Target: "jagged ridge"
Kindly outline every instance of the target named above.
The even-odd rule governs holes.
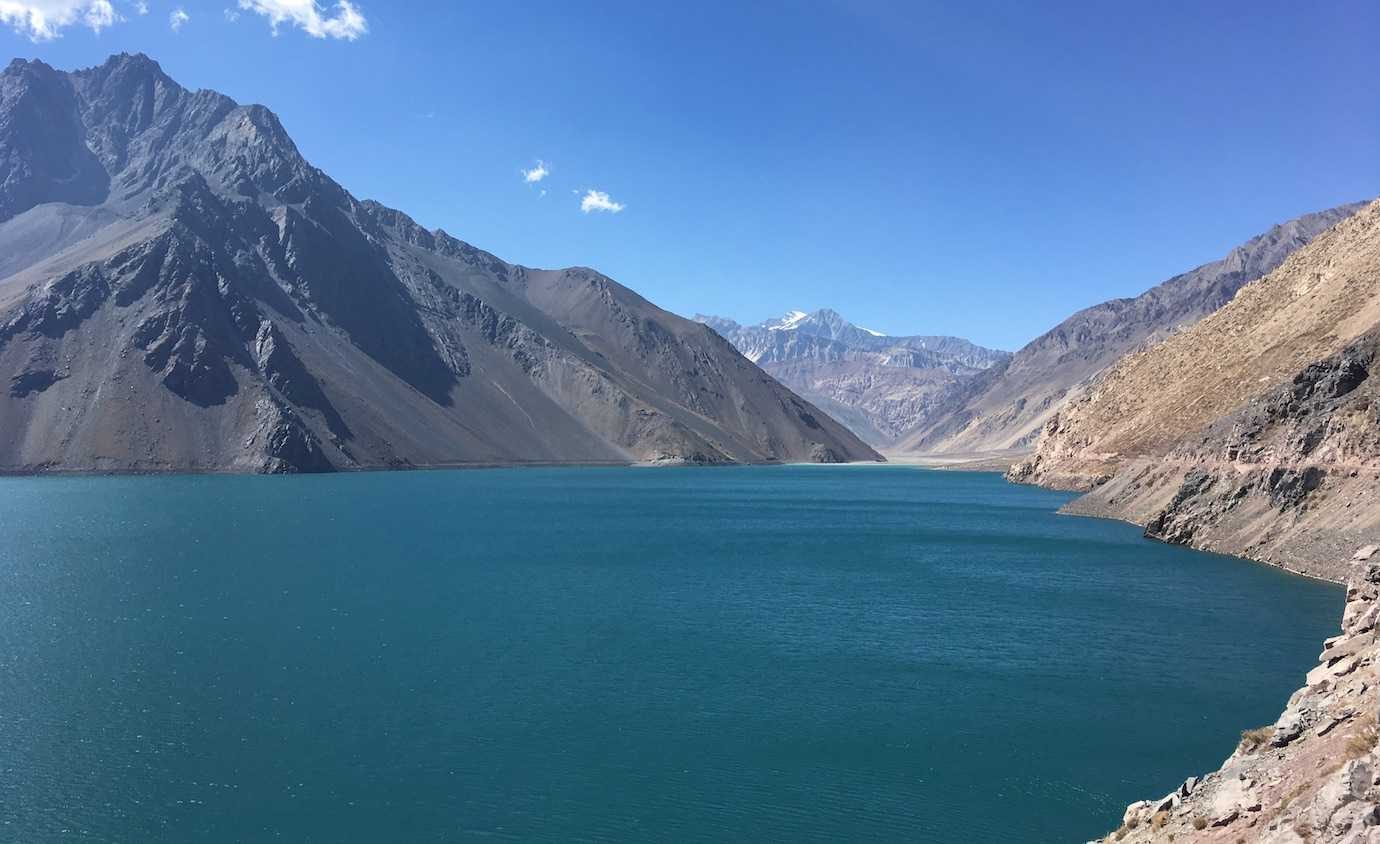
[[[942,336],[889,336],[854,325],[833,310],[823,309],[810,313],[794,310],[781,319],[745,326],[724,317],[698,315],[694,318],[712,327],[749,358],[796,391],[835,414],[857,434],[875,445],[886,445],[923,422],[951,391],[992,367],[999,366],[1009,357],[1008,353],[982,347],[961,338]]]
[[[275,115],[261,106],[242,106],[215,92],[183,90],[146,56],[120,55],[95,68],[65,74],[38,62],[14,61],[0,77],[0,378],[0,471],[119,470],[322,471],[335,468],[528,462],[734,462],[877,459],[877,455],[839,425],[760,371],[709,329],[667,313],[591,269],[537,270],[512,265],[380,204],[358,201],[302,157]]]

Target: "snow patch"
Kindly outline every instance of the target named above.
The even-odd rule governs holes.
[[[805,312],[797,310],[792,310],[787,312],[783,319],[773,324],[767,326],[768,330],[791,330],[797,328],[801,322],[808,318],[809,314]]]

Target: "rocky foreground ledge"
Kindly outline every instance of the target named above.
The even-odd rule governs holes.
[[[1127,808],[1121,826],[1102,840],[1112,842],[1228,842],[1380,844],[1380,755],[1377,751],[1378,694],[1377,655],[1380,651],[1380,547],[1371,544],[1354,553],[1352,563],[1358,573],[1349,584],[1341,634],[1325,642],[1318,663],[1274,724],[1243,732],[1241,743],[1220,769],[1201,777],[1190,777],[1178,788],[1159,799],[1135,802]]]

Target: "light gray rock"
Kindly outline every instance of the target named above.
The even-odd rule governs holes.
[[[1240,810],[1237,808],[1233,808],[1215,818],[1210,821],[1210,825],[1214,827],[1224,827],[1236,821],[1240,816]]]

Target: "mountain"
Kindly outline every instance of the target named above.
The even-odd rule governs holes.
[[[961,338],[934,336],[891,336],[852,324],[835,311],[824,309],[809,313],[792,309],[779,319],[746,326],[724,317],[697,315],[693,318],[710,326],[744,354],[782,382],[833,414],[869,443],[880,446],[922,423],[940,399],[968,379],[1005,361],[1009,353],[984,348]]]
[[[1226,257],[1167,280],[1136,298],[1116,299],[1079,311],[1005,360],[965,383],[947,397],[947,405],[934,411],[926,422],[903,437],[895,448],[897,452],[931,453],[1028,452],[1045,423],[1099,373],[1133,350],[1153,343],[1217,310],[1233,298],[1240,288],[1278,267],[1288,256],[1365,205],[1356,203],[1304,216],[1275,227],[1232,250]]]
[[[1094,490],[1076,509],[1145,523],[1152,536],[1291,565],[1346,561],[1354,548],[1380,538],[1380,385],[1373,376],[1380,347],[1380,203],[1378,199],[1289,257],[1274,272],[1245,287],[1221,310],[1157,345],[1128,356],[1102,375],[1085,395],[1059,412],[1046,426],[1035,455],[1010,470],[1012,479],[1063,488]]]
[[[1034,456],[1010,469],[1010,480],[1089,491],[1062,511],[1135,522],[1153,539],[1252,558],[1347,585],[1340,634],[1324,641],[1317,662],[1274,723],[1248,731],[1220,769],[1191,777],[1167,796],[1128,805],[1122,826],[1104,840],[1161,844],[1178,840],[1355,841],[1374,828],[1380,805],[1374,772],[1380,763],[1375,725],[1377,664],[1380,659],[1380,204],[1378,199],[1321,234],[1203,320],[1120,360],[1048,421]]]
[[[65,74],[39,62],[14,61],[0,75],[0,379],[0,470],[223,471],[270,472],[524,462],[734,462],[872,460],[879,456],[843,427],[772,379],[706,326],[676,317],[592,269],[539,270],[514,265],[372,201],[359,201],[302,157],[275,115],[260,105],[243,106],[216,92],[184,90],[146,56],[119,55],[97,67]]]

